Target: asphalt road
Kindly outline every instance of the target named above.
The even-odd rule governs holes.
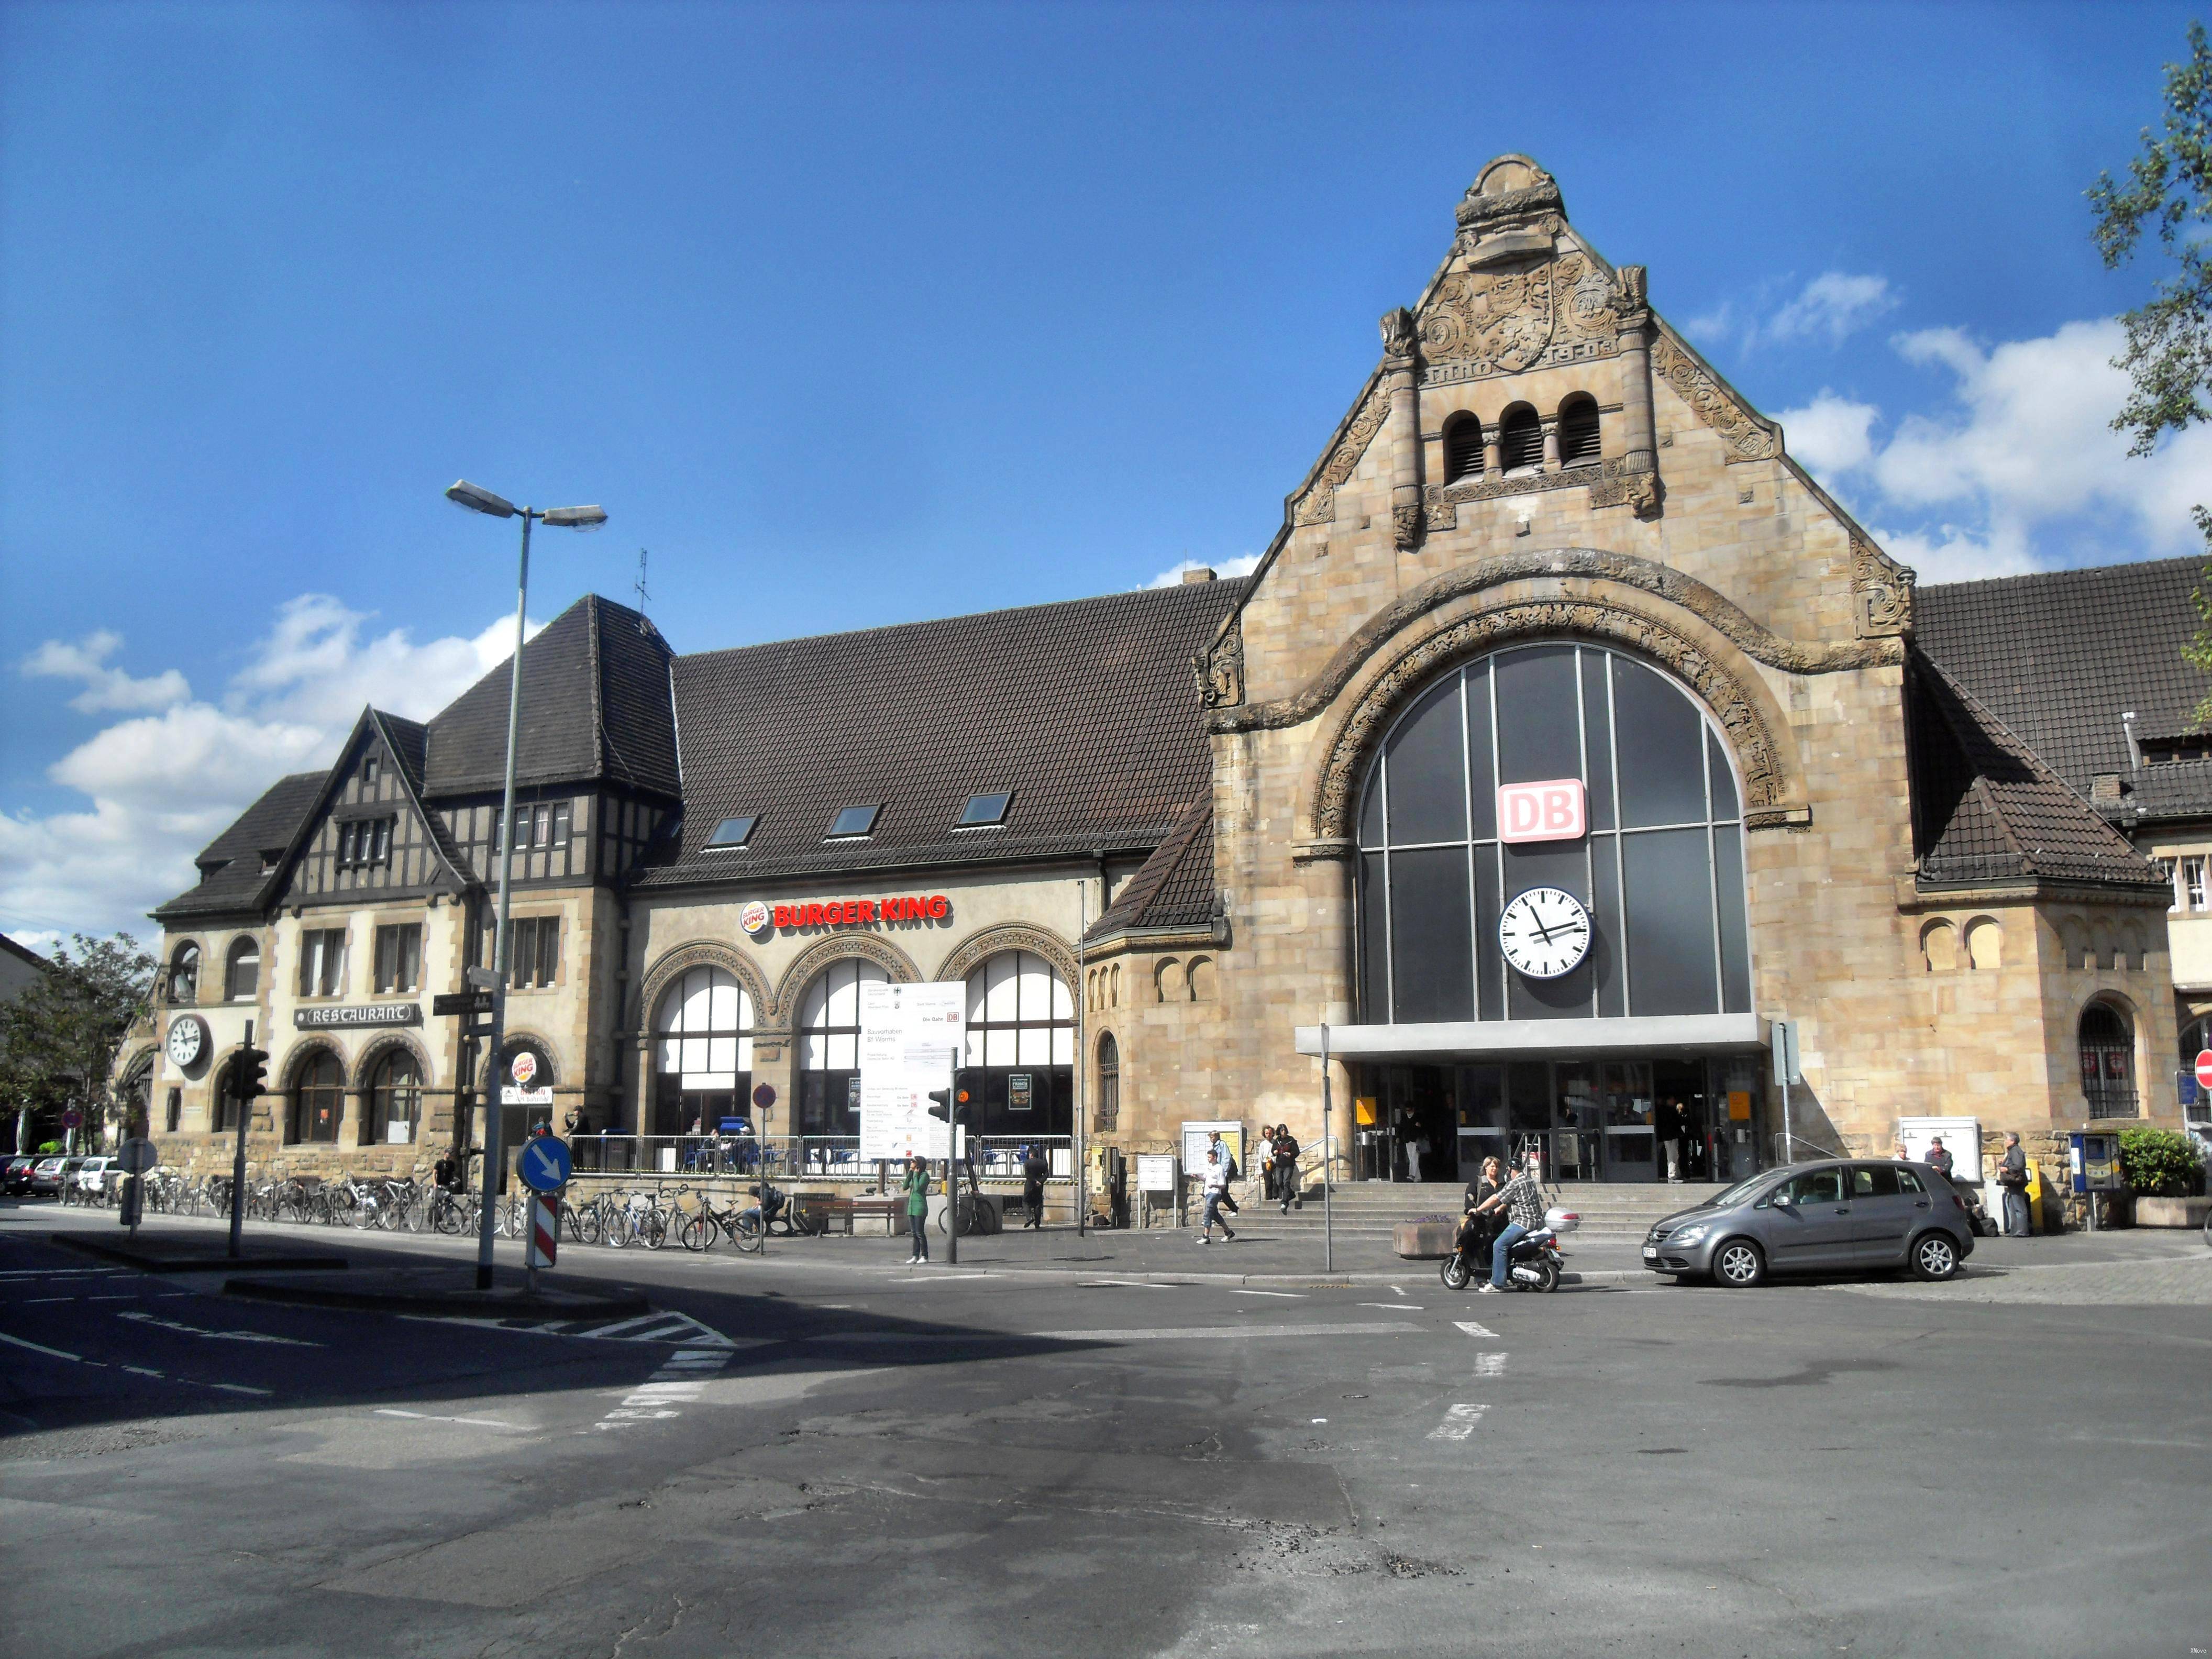
[[[65,1218],[52,1206],[0,1207],[0,1512],[9,1558],[0,1654],[1065,1655],[2203,1653],[2212,1647],[2211,1255],[2195,1239],[2140,1235],[1987,1249],[1960,1284],[1827,1283],[1738,1292],[1598,1281],[1547,1297],[1449,1296],[1432,1277],[1163,1283],[1145,1245],[1056,1235],[977,1242],[962,1268],[908,1269],[879,1245],[787,1246],[766,1261],[569,1250],[563,1267],[646,1289],[656,1310],[641,1319],[511,1328],[250,1303],[219,1295],[220,1280],[113,1270],[46,1242],[64,1224],[115,1235],[112,1217]],[[353,1279],[466,1259],[453,1243],[312,1233],[354,1258]]]

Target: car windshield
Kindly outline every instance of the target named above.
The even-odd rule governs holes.
[[[1771,1178],[1771,1171],[1741,1181],[1700,1203],[1697,1207],[1700,1209],[1727,1207],[1741,1203],[1763,1183]]]

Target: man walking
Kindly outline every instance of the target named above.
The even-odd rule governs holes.
[[[1526,1153],[1516,1159],[1514,1178],[1469,1213],[1477,1216],[1504,1207],[1508,1212],[1508,1224],[1498,1233],[1492,1246],[1492,1275],[1488,1283],[1478,1288],[1481,1293],[1502,1293],[1505,1287],[1510,1252],[1515,1243],[1541,1224],[1544,1212],[1543,1197],[1534,1162]]]
[[[2026,1158],[2017,1132],[2006,1132],[2003,1150],[1999,1164],[1997,1180],[2002,1193],[2002,1231],[2008,1237],[2027,1237],[2031,1231],[2027,1192],[2028,1180]]]
[[[1024,1206],[1027,1215],[1024,1226],[1040,1230],[1046,1180],[1049,1170],[1041,1144],[1030,1143],[1024,1150],[1023,1167]]]
[[[1301,1146],[1285,1122],[1277,1127],[1273,1145],[1278,1176],[1278,1187],[1282,1212],[1287,1214],[1294,1204],[1303,1210],[1303,1194],[1297,1167]]]
[[[1201,1230],[1198,1241],[1202,1244],[1211,1244],[1212,1227],[1218,1222],[1225,1243],[1236,1236],[1219,1211],[1227,1194],[1230,1165],[1225,1149],[1217,1135],[1209,1144],[1202,1178],[1204,1198]]]
[[[929,1180],[926,1162],[918,1153],[909,1157],[908,1171],[902,1182],[907,1201],[907,1212],[912,1241],[912,1250],[908,1265],[925,1264],[929,1259],[926,1229]]]

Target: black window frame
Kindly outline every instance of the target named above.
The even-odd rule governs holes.
[[[709,849],[738,850],[746,848],[760,821],[759,814],[734,816],[722,819],[707,840],[705,847]],[[725,834],[734,827],[735,833]]]
[[[824,836],[824,840],[852,840],[863,839],[872,836],[883,808],[883,802],[872,804],[855,804],[841,806],[833,815],[831,825]],[[866,813],[866,817],[859,828],[845,828],[846,821],[856,813]]]
[[[1006,822],[1013,796],[1012,790],[973,794],[969,797],[955,825],[955,829],[964,830],[999,827]],[[979,804],[996,802],[995,810],[988,817],[976,816]]]

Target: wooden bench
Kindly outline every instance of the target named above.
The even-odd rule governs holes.
[[[884,1221],[887,1237],[896,1231],[905,1219],[907,1200],[903,1195],[880,1197],[853,1197],[805,1200],[809,1206],[830,1220],[842,1219],[846,1235],[854,1235],[857,1218],[863,1217],[879,1217]]]

